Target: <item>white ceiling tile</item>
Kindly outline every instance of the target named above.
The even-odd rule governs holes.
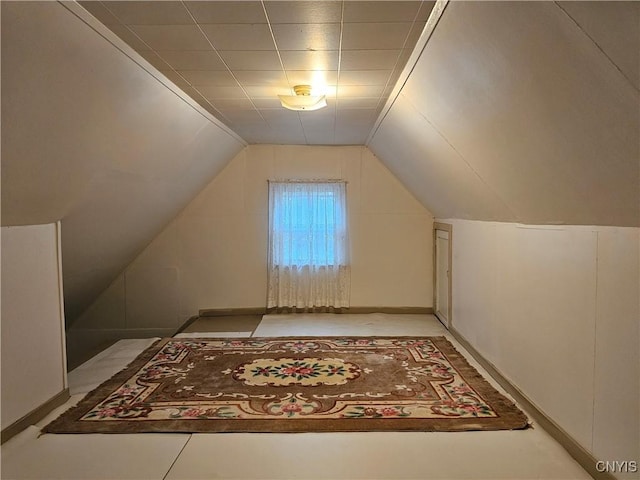
[[[206,109],[213,112],[215,110],[209,101],[200,94],[198,90],[193,87],[188,86],[181,89],[185,92],[192,97],[195,101]],[[215,114],[220,113],[216,111]]]
[[[156,52],[152,50],[141,50],[137,52],[146,60],[157,69],[162,71],[163,70],[170,70],[171,66],[159,56],[158,56]]]
[[[269,130],[268,125],[256,110],[246,110],[237,112],[241,115],[236,117],[239,124],[239,128],[246,132],[250,132],[253,134],[260,132],[263,133]]]
[[[247,96],[244,92],[241,87],[221,86],[201,86],[203,87],[198,87],[198,89],[202,95],[208,99],[247,99]]]
[[[402,49],[408,34],[411,27],[411,23],[354,23],[344,24],[342,39],[342,48],[346,50],[351,49],[357,50],[390,49]]]
[[[338,99],[339,108],[344,109],[376,109],[380,102],[380,97],[359,97],[353,98],[346,97]]]
[[[349,97],[373,97],[382,95],[385,87],[380,85],[338,85],[338,98]]]
[[[210,104],[202,105],[202,107],[210,113],[221,121],[225,123],[225,124],[228,123],[226,117],[214,107]]]
[[[209,99],[210,103],[217,109],[221,111],[228,119],[236,119],[236,124],[241,117],[248,120],[255,117],[258,118],[260,117],[258,113],[254,108],[250,100],[245,98],[246,99]]]
[[[106,1],[101,3],[118,18],[123,24],[132,25],[182,25],[195,24],[182,2],[177,1],[163,1],[159,2],[143,1]]]
[[[417,40],[433,2],[418,11],[418,2],[344,2],[346,20],[342,40],[343,53],[339,56],[341,20],[343,1],[268,1],[264,3],[280,53],[276,52],[261,1],[245,1],[133,2],[113,2],[112,6],[132,28],[130,32],[100,3],[87,6],[94,14],[197,102],[251,143],[328,144],[356,144],[364,142],[396,78],[414,45],[403,45],[408,36],[413,41]],[[316,95],[322,93],[327,96],[328,107],[312,112],[291,112],[280,105],[277,94],[293,94],[291,87],[296,84],[312,84]],[[191,14],[199,22],[206,35],[195,25],[189,25]],[[418,22],[411,28],[415,12],[419,12]]]
[[[288,23],[292,24],[311,23],[340,23],[342,13],[342,6],[341,2],[335,1],[269,1],[265,4],[270,23],[273,24]]]
[[[296,135],[303,136],[303,130],[302,125],[300,121],[300,113],[296,112],[288,112],[294,114],[287,120],[283,120],[271,119],[267,120],[271,129],[283,132],[287,132],[289,134],[295,133]]]
[[[353,122],[349,124],[342,127],[338,126],[339,122],[337,122],[336,131],[337,138],[341,133],[350,134],[354,136],[358,136],[362,135],[367,136],[374,124],[375,119],[368,122],[361,122],[357,123]]]
[[[191,85],[196,86],[237,86],[237,82],[229,71],[203,70],[182,70],[177,72],[184,77]]]
[[[342,130],[336,130],[333,144],[338,145],[362,145],[365,143],[371,129],[344,129]]]
[[[366,121],[355,120],[347,121],[342,121],[338,118],[336,122],[336,141],[339,143],[356,143],[359,141],[364,142],[375,123],[375,117],[374,117]]]
[[[392,71],[390,70],[354,70],[350,71],[342,71],[340,74],[339,85],[386,85],[391,75]]]
[[[250,108],[240,108],[234,106],[227,101],[227,103],[223,102],[222,103],[212,102],[217,106],[219,105],[221,110],[228,119],[234,123],[238,124],[239,123],[256,127],[260,126],[266,128],[267,126],[263,118],[257,110]]]
[[[380,70],[393,69],[401,52],[400,48],[390,50],[343,50],[340,67],[341,71],[352,70]]]
[[[287,86],[287,78],[285,74],[282,70],[269,70],[265,71],[236,71],[234,73],[239,82],[244,86],[254,86],[258,85],[275,86]]]
[[[187,88],[190,88],[190,84],[175,71],[170,71],[162,70],[161,73],[178,86],[182,89],[186,91]]]
[[[292,94],[291,89],[285,85],[283,86],[269,86],[265,85],[257,86],[249,86],[251,85],[243,87],[251,98],[277,98],[278,95],[287,95]]]
[[[317,129],[309,130],[304,128],[304,133],[307,145],[334,145],[335,131],[334,129],[323,130]]]
[[[336,117],[336,108],[335,101],[330,101],[332,102],[327,102],[327,106],[319,110],[315,110],[308,112],[301,112],[305,114],[300,117],[300,118],[308,122],[310,121],[313,122],[326,124],[334,122]]]
[[[335,129],[335,120],[332,118],[320,118],[304,114],[306,115],[300,115],[300,120],[302,123],[302,127],[306,133],[320,130],[328,132],[331,131],[332,133]]]
[[[300,124],[300,119],[299,114],[300,113],[283,108],[279,109],[269,109],[261,110],[260,112],[266,122],[273,125]]]
[[[241,70],[277,70],[281,69],[281,64],[277,52],[273,51],[220,51],[219,53],[232,71]]]
[[[272,138],[274,138],[275,143],[304,143],[304,131],[300,122],[299,117],[297,112],[291,112],[293,115],[289,121],[285,122],[281,122],[267,121],[269,133]]]
[[[210,24],[229,23],[233,24],[246,23],[254,24],[257,23],[266,23],[266,19],[261,2],[257,1],[189,1],[185,4],[199,24]]]
[[[319,119],[334,119],[336,111],[336,100],[330,97],[327,101],[327,106],[319,110],[313,111],[304,112],[306,118],[311,118],[311,117]]]
[[[163,51],[155,52],[176,70],[228,70],[224,63],[215,51],[211,50],[207,51],[203,50],[189,51],[184,50],[180,51]]]
[[[269,141],[268,143],[271,143],[275,145],[307,145],[308,143],[302,132],[299,134],[296,132],[292,133],[286,130],[270,130]]]
[[[299,129],[293,131],[287,128],[279,129],[271,129],[269,137],[270,143],[276,144],[287,145],[302,145],[307,143],[303,131],[301,127]]]
[[[312,94],[324,94],[327,98],[329,102],[329,99],[335,99],[337,90],[337,87],[334,85],[329,85],[317,89],[317,91],[312,90]]]
[[[139,52],[153,49],[148,45],[127,27],[123,25],[119,24],[108,25],[108,28],[119,37],[133,49]]]
[[[375,121],[376,113],[376,109],[342,109],[339,104],[336,114],[336,125],[338,128],[346,126],[351,123],[362,125]]]
[[[211,46],[205,37],[195,25],[132,25],[130,28],[148,44],[155,50],[211,50]]]
[[[255,126],[247,125],[249,126],[242,125],[235,127],[234,130],[244,139],[251,144],[261,144],[274,143],[270,137],[270,132],[265,123],[264,126]]]
[[[203,30],[213,45],[218,50],[274,50],[275,48],[271,34],[267,24],[216,24],[214,25],[201,25]]]
[[[285,70],[337,70],[339,54],[338,50],[308,51],[297,50],[291,51],[281,49],[280,53]]]
[[[96,1],[80,1],[80,5],[92,14],[98,20],[105,25],[117,24],[121,22],[100,2]]]
[[[252,100],[256,108],[261,110],[266,109],[278,109],[283,108],[280,101],[278,97],[270,98],[266,98],[252,97]]]
[[[279,50],[338,50],[340,43],[340,24],[334,23],[326,23],[324,24],[280,24],[272,26],[277,46]]]
[[[305,131],[308,146],[309,145],[335,145],[334,136],[334,131],[316,131],[309,133]]]
[[[417,14],[421,4],[421,1],[396,1],[390,2],[368,1],[348,1],[344,3],[344,15],[343,19],[344,23],[357,22],[409,22],[413,21]]]
[[[287,77],[291,85],[311,85],[315,88],[322,89],[328,85],[335,85],[337,82],[337,71],[306,71],[292,70],[287,72]]]

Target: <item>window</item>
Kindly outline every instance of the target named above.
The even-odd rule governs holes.
[[[336,266],[345,263],[346,219],[346,212],[344,194],[345,183],[271,183],[272,205],[272,258],[274,264],[283,266],[328,265]]]
[[[269,293],[277,294],[280,298],[295,296],[295,300],[289,299],[285,303],[272,301],[280,306],[321,306],[333,306],[336,302],[323,293],[321,298],[303,298],[316,295],[319,291],[336,293],[344,299],[343,289],[348,288],[348,242],[346,208],[346,182],[329,181],[325,182],[269,182],[270,217],[269,268]],[[288,290],[290,294],[282,295],[284,289]],[[341,299],[336,303],[345,303]]]

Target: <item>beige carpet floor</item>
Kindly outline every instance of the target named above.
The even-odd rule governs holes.
[[[202,332],[253,332],[257,327],[262,319],[262,315],[235,315],[233,316],[207,316],[199,317],[192,323],[185,328],[181,333]]]

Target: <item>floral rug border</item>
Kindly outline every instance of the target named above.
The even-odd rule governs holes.
[[[254,419],[201,419],[195,420],[174,419],[147,419],[140,421],[119,420],[108,425],[102,425],[97,422],[78,421],[101,401],[130,378],[152,359],[168,342],[187,339],[166,338],[159,340],[150,346],[125,368],[88,394],[75,406],[69,409],[58,418],[43,428],[42,433],[208,433],[241,432],[286,433],[292,432],[407,431],[461,431],[484,430],[512,430],[529,428],[528,418],[513,402],[500,393],[479,374],[445,337],[382,336],[362,337],[344,337],[273,337],[224,339],[230,341],[290,341],[311,342],[332,339],[372,339],[415,340],[428,339],[444,354],[449,363],[498,415],[491,418],[430,418],[426,419],[406,418],[349,418],[303,419],[291,420],[286,418]],[[189,341],[215,340],[193,338]]]

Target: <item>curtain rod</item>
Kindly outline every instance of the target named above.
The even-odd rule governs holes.
[[[293,179],[284,179],[282,180],[267,180],[268,183],[348,183],[348,181],[340,179],[303,179],[299,180]]]

